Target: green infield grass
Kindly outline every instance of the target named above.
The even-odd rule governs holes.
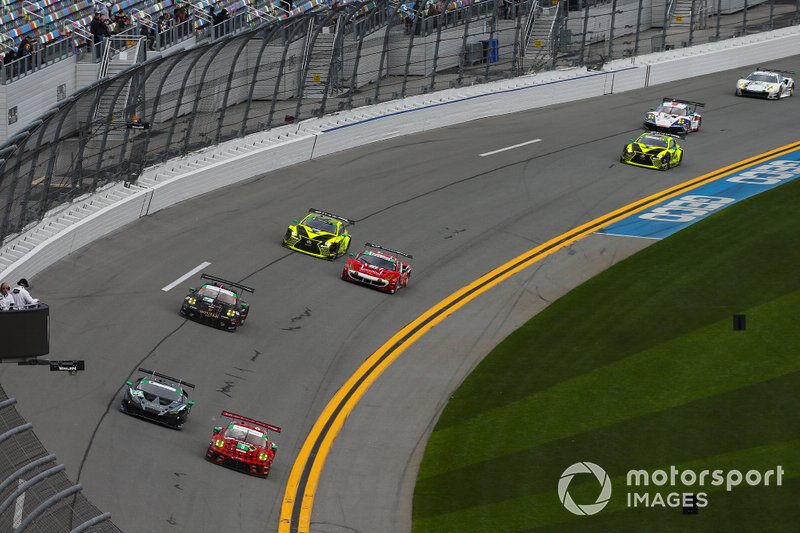
[[[446,407],[428,443],[416,486],[413,507],[413,532],[620,531],[800,531],[800,325],[800,197],[800,179],[723,210],[607,270],[564,296],[501,343],[462,384]],[[784,469],[780,487],[774,475],[769,486],[712,486],[710,473],[705,486],[627,487],[627,472],[636,469],[669,471],[671,466],[684,470],[755,470]],[[609,475],[613,491],[607,506],[594,516],[578,516],[567,511],[559,499],[558,482],[566,467],[585,460],[601,466]],[[628,507],[629,493],[646,494],[655,503],[673,493],[704,492],[708,503],[694,515],[684,515],[680,506]],[[577,504],[593,504],[600,493],[600,485],[592,474],[578,474],[569,485],[569,494]],[[746,331],[733,331],[733,314],[746,314]]]

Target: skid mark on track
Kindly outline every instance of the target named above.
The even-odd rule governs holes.
[[[108,403],[105,410],[99,419],[93,430],[85,451],[81,460],[76,477],[76,483],[80,482],[82,471],[93,445],[99,429],[119,395],[126,385],[123,381],[123,385],[119,386],[115,391]],[[184,319],[177,327],[166,335],[132,368],[127,377],[129,381],[140,366],[143,366],[147,359],[155,353],[162,344],[175,334],[186,324],[188,320]]]

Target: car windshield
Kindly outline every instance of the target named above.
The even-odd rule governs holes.
[[[686,115],[687,112],[685,108],[669,105],[660,105],[657,109],[658,112],[666,113],[672,115],[681,116]]]
[[[236,296],[230,291],[209,285],[205,285],[197,293],[200,298],[208,298],[217,300],[225,304],[233,305],[236,304]]]
[[[176,392],[172,387],[151,381],[143,381],[138,384],[138,389],[148,394],[151,394],[174,402],[181,400],[181,395]]]
[[[751,81],[763,82],[768,83],[778,83],[778,77],[773,74],[759,73],[755,73],[750,75],[747,79]]]
[[[368,253],[364,253],[359,256],[359,260],[363,262],[376,268],[381,268],[389,270],[395,270],[396,268],[394,261],[381,257]]]
[[[228,438],[232,438],[253,445],[260,447],[266,447],[267,443],[266,439],[263,434],[242,426],[232,425],[226,430],[225,437]]]
[[[302,224],[319,232],[325,232],[333,234],[337,234],[337,225],[332,221],[328,219],[320,218],[310,215],[302,221]]]
[[[636,141],[647,146],[662,147],[666,148],[668,145],[668,140],[664,137],[649,135],[643,135]]]

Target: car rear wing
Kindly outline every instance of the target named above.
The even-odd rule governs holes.
[[[209,274],[203,273],[201,275],[201,279],[206,279],[211,281],[220,283],[234,287],[242,290],[247,292],[254,293],[254,289],[243,285],[239,283],[223,279]]]
[[[239,420],[251,423],[260,426],[262,426],[267,429],[274,432],[279,433],[281,432],[281,428],[261,421],[240,415],[226,411],[222,411],[221,415],[224,417],[230,418],[235,420]]]
[[[332,213],[320,210],[314,208],[310,208],[308,212],[325,216],[342,221],[343,222],[350,225],[354,225],[355,221]]]
[[[195,385],[177,378],[172,377],[167,375],[140,367],[137,369],[141,372],[151,375],[155,377],[159,377],[165,379],[182,386],[188,387],[194,389]]]
[[[367,242],[365,246],[375,249],[384,251],[395,254],[400,255],[409,259],[413,259],[413,255],[402,252],[383,247],[383,246]]]
[[[685,100],[676,98],[664,97],[662,99],[662,103],[670,102],[674,102],[684,104],[688,106],[694,106],[695,108],[700,107],[705,107],[704,103]]]
[[[756,71],[770,72],[784,74],[796,75],[795,71],[779,69],[775,68],[767,67],[757,67]]]

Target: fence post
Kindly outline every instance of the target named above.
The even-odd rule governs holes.
[[[741,35],[747,35],[747,16],[748,4],[748,0],[744,0],[743,18],[742,25],[742,30]]]
[[[435,81],[436,77],[438,60],[439,50],[441,39],[442,25],[444,21],[441,13],[436,15],[437,25],[437,34],[434,49],[432,70],[431,73],[430,90],[433,91],[435,86]]]
[[[412,50],[415,36],[418,31],[421,31],[422,11],[416,12],[409,36],[403,79],[400,95],[402,97],[406,96],[407,83],[410,66]]]
[[[384,37],[384,42],[381,54],[377,76],[375,83],[374,103],[377,103],[379,99],[379,93],[381,82],[381,78],[388,53],[390,31],[393,25],[393,20],[399,19],[399,16],[392,19],[388,22]]]
[[[609,60],[613,59],[613,45],[614,33],[615,17],[617,10],[617,0],[613,0],[612,4],[611,13],[611,18],[609,32],[608,58]]]
[[[669,21],[669,10],[670,0],[664,0],[665,6],[663,22],[662,35],[662,40],[661,51],[666,50],[666,41],[667,29]]]
[[[463,78],[464,69],[464,65],[466,61],[466,45],[467,39],[469,35],[469,28],[470,18],[466,16],[464,23],[464,30],[461,47],[460,56],[458,75],[457,80],[460,86]]]
[[[690,48],[693,44],[694,24],[695,17],[696,0],[692,0],[691,7],[690,18],[689,39],[688,44]]]
[[[720,28],[721,12],[722,0],[718,0],[717,5],[717,17],[716,21],[715,42],[719,41],[720,35]],[[800,2],[800,0],[797,1]]]
[[[635,35],[635,40],[633,54],[634,58],[638,56],[640,37],[641,19],[643,4],[643,0],[638,0],[637,17]]]
[[[584,7],[584,17],[583,26],[582,39],[580,53],[580,66],[583,66],[585,63],[585,57],[586,37],[588,29],[589,11],[589,7],[587,3]]]
[[[770,29],[774,29],[774,8],[775,0],[770,0],[770,8],[769,21],[769,25]]]
[[[352,98],[357,86],[358,69],[363,45],[363,38],[364,40],[363,32],[359,32],[358,40],[355,54],[353,70],[351,78],[350,88],[348,92],[348,96],[346,105],[347,109],[352,109]]]

